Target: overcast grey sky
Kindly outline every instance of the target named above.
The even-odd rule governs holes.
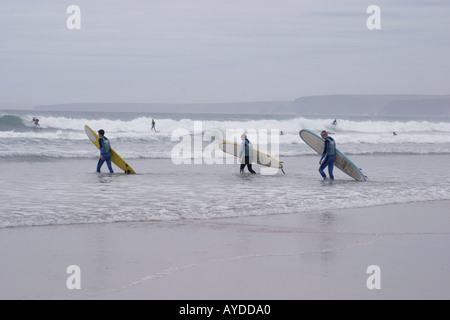
[[[446,0],[369,0],[159,0],[125,1],[103,0],[40,1],[2,0],[0,15],[0,101],[36,104],[84,102],[140,102],[187,103],[292,100],[301,96],[335,94],[450,94],[450,1]],[[70,30],[66,27],[67,7],[76,3],[81,9],[81,30]],[[377,4],[381,9],[381,30],[369,30],[366,25],[368,5]]]

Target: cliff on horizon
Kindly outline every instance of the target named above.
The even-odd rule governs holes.
[[[322,96],[310,96],[302,97],[292,101],[247,102],[225,103],[172,104],[156,103],[78,103],[43,105],[37,106],[34,110],[49,111],[81,111],[104,112],[131,112],[154,113],[203,113],[246,114],[280,114],[303,115],[331,115],[335,116],[356,115],[397,116],[450,116],[450,95],[324,95]]]

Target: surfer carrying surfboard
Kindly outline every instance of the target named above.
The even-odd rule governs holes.
[[[111,156],[112,158],[111,149],[111,145],[109,139],[108,139],[104,136],[106,132],[102,129],[98,131],[99,138],[98,143],[99,141],[100,151],[100,158],[98,162],[97,168],[97,172],[99,173],[101,172],[101,168],[105,161],[106,161],[110,173],[114,173],[113,168],[112,170]]]
[[[327,166],[328,168],[329,175],[331,180],[334,180],[333,170],[334,166],[334,163],[336,159],[336,145],[334,139],[328,136],[328,134],[325,130],[321,132],[321,136],[325,141],[325,145],[320,162],[318,163],[321,165],[319,169],[319,172],[324,179],[328,179],[324,171],[324,170]]]
[[[251,144],[249,140],[248,139],[246,134],[242,134],[241,137],[242,140],[240,154],[239,156],[241,160],[240,173],[244,173],[245,166],[247,166],[250,173],[255,174],[257,173],[252,169],[252,166],[250,156],[252,154],[251,149]]]

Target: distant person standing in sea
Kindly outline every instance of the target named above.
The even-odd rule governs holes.
[[[99,139],[100,153],[100,158],[98,162],[97,168],[97,172],[99,173],[101,172],[101,168],[105,161],[106,161],[110,173],[114,173],[111,162],[111,145],[109,139],[108,139],[104,136],[106,132],[102,129],[98,131]]]
[[[241,137],[242,140],[240,154],[239,158],[241,159],[240,173],[244,173],[245,166],[247,166],[250,173],[255,174],[257,173],[252,169],[251,159],[251,153],[252,153],[250,140],[249,142],[246,134],[242,134]]]
[[[324,179],[328,179],[324,171],[324,170],[327,166],[328,168],[329,175],[331,180],[334,180],[333,170],[334,166],[334,163],[336,159],[336,145],[334,139],[328,136],[328,134],[325,130],[321,132],[321,137],[325,140],[325,144],[323,153],[321,159],[319,163],[321,165],[319,169],[319,172]]]
[[[153,120],[152,118],[152,125],[151,130],[154,130],[156,132],[155,124],[156,125],[154,118]]]

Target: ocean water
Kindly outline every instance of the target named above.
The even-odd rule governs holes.
[[[450,176],[446,165],[450,157],[450,118],[406,118],[347,117],[337,118],[338,126],[332,126],[332,117],[247,115],[100,113],[12,111],[0,111],[0,228],[8,227],[132,221],[149,221],[195,219],[210,219],[241,216],[268,215],[365,207],[419,201],[450,200]],[[339,149],[352,159],[368,178],[368,182],[357,182],[335,168],[335,182],[323,181],[317,171],[320,157],[300,139],[298,133],[302,128],[318,132],[326,128],[336,141]],[[217,147],[219,141],[238,141],[245,130],[255,147],[265,150],[284,163],[285,174],[277,171],[270,174],[239,174],[239,164],[235,158],[225,156]],[[96,130],[104,129],[114,148],[136,171],[137,175],[125,175],[115,166],[116,174],[109,174],[105,164],[101,175],[95,172],[99,153],[84,132],[85,124]],[[41,128],[36,128],[30,120],[34,117],[39,117]],[[152,117],[156,120],[157,133],[150,130]],[[263,168],[254,164],[258,173]]]

